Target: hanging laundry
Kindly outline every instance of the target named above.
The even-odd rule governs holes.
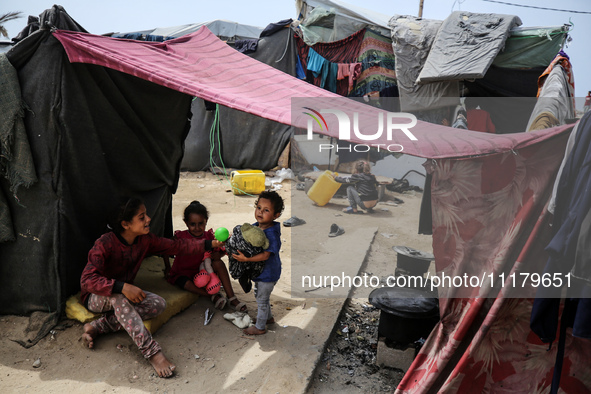
[[[358,78],[361,73],[361,69],[362,67],[361,63],[338,63],[338,69],[337,80],[341,80],[348,77],[348,93],[353,89],[354,81]]]
[[[314,49],[310,48],[308,53],[307,62],[307,70],[312,71],[314,77],[320,77],[322,69],[325,63],[329,62],[317,53]]]
[[[306,74],[302,66],[299,56],[297,57],[296,70],[296,76],[298,79],[302,79],[302,80],[306,78]]]
[[[258,45],[258,39],[244,39],[242,40],[236,40],[234,46],[237,51],[246,54],[254,52],[256,52]]]
[[[325,88],[325,89],[335,93],[337,92],[337,86],[338,64],[329,62],[326,66],[327,72],[326,77],[321,80],[321,87]],[[324,72],[323,75],[324,77]]]
[[[321,76],[320,87],[336,93],[337,89],[336,83],[338,71],[338,64],[330,62],[318,54],[314,49],[310,48],[308,53],[307,66],[307,70],[312,72],[315,78]]]
[[[333,63],[351,63],[357,61],[360,46],[366,29],[363,29],[342,40],[328,43],[318,43],[313,46],[314,51],[327,60]],[[298,52],[298,56],[305,71],[307,68],[308,51],[313,48],[309,46],[297,35],[294,36]],[[337,81],[337,94],[344,96],[348,96],[348,84],[345,80]],[[311,71],[307,76],[306,81],[320,87],[321,81],[321,77],[314,77]]]

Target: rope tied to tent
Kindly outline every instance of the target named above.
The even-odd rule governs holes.
[[[210,130],[209,140],[210,146],[210,159],[209,161],[211,169],[217,169],[222,171],[225,179],[228,183],[232,189],[235,189],[246,195],[255,196],[233,185],[229,178],[228,179],[226,168],[222,158],[221,147],[220,131],[219,124],[220,119],[219,112],[219,104],[216,103],[215,115]],[[216,143],[217,138],[218,153],[217,154],[222,167],[221,168],[215,163],[214,156],[215,147]],[[218,180],[222,180],[218,175]],[[217,175],[215,171],[213,172]]]
[[[287,36],[287,40],[284,52],[283,53],[279,59],[274,62],[277,63],[281,61],[284,57],[287,52],[288,49],[291,36],[292,35],[288,33]]]

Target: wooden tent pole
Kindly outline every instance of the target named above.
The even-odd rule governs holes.
[[[422,17],[423,9],[424,0],[420,0],[419,4],[419,8],[418,17],[420,18]]]

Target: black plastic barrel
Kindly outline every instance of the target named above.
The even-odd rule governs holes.
[[[381,310],[378,328],[378,335],[399,344],[405,344],[412,343],[421,338],[427,338],[439,320],[439,304],[437,298],[433,298],[430,293],[422,290],[409,288],[396,288],[384,287],[372,291],[369,296],[369,303]]]
[[[433,254],[424,252],[405,246],[394,246],[393,249],[397,254],[397,267],[399,272],[409,275],[417,275],[422,276],[427,272],[431,263],[434,259]]]

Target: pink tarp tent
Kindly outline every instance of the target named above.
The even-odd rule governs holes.
[[[348,113],[360,113],[360,126],[366,124],[370,129],[375,128],[376,118],[385,111],[347,99],[286,74],[238,52],[221,41],[204,26],[195,33],[161,43],[126,40],[69,31],[55,31],[54,36],[63,44],[70,61],[99,65],[133,75],[187,94],[282,123],[306,129],[308,120],[305,100],[296,100],[292,102],[292,98],[309,98],[311,103],[319,108],[336,108]],[[387,140],[386,135],[368,144],[376,145],[401,144],[405,154],[434,159],[480,155],[519,149],[562,133],[567,127],[557,128],[540,132],[484,136],[479,133],[465,131],[418,121],[411,133],[418,139],[412,142],[403,132],[393,133],[393,140]],[[327,130],[313,129],[337,138],[338,124],[335,116],[325,116],[328,126]],[[369,143],[352,135],[351,141],[358,143]]]
[[[391,142],[384,135],[369,145],[398,143],[404,146],[404,153],[430,159],[427,171],[432,172],[433,246],[437,271],[451,275],[469,272],[509,273],[514,272],[540,271],[546,259],[544,250],[550,231],[545,208],[559,164],[563,157],[569,126],[528,133],[493,135],[449,128],[420,122],[411,130],[417,140],[411,140],[402,133],[395,133]],[[301,101],[292,108],[292,97],[312,98],[315,106],[359,113],[363,122],[369,122],[384,111],[348,100],[287,75],[241,54],[224,44],[204,27],[199,32],[162,43],[129,41],[59,30],[53,34],[63,45],[71,62],[83,62],[112,68],[216,103],[305,129],[309,118]],[[551,382],[555,359],[555,347],[550,351],[529,329],[533,291],[525,294],[507,283],[499,295],[490,287],[483,286],[457,298],[440,298],[441,319],[398,388],[398,392],[546,392]],[[588,364],[591,342],[570,336],[567,340],[561,387],[565,392],[590,392],[591,384]],[[338,127],[333,116],[326,116],[327,128],[319,131],[337,138]],[[368,143],[352,135],[351,142]]]

